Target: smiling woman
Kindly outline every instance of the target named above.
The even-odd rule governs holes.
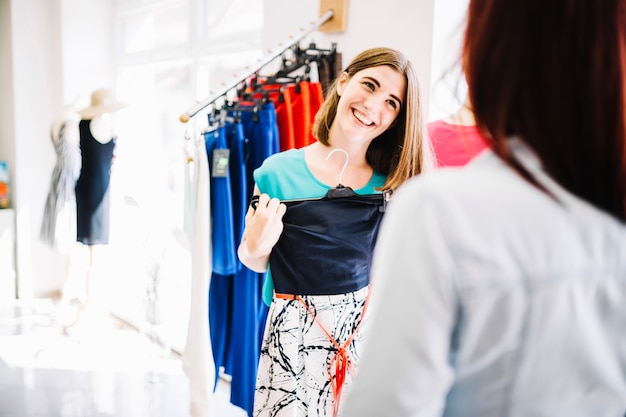
[[[369,262],[370,256],[388,195],[408,178],[424,171],[431,163],[428,141],[423,132],[419,85],[412,64],[398,51],[387,48],[372,48],[357,55],[328,90],[327,98],[316,115],[313,131],[317,141],[303,148],[293,149],[272,155],[254,172],[256,205],[248,210],[245,230],[238,253],[242,262],[251,269],[259,272],[270,270],[264,288],[264,300],[270,306],[258,370],[254,410],[254,416],[336,416],[342,392],[351,385],[351,368],[358,366],[361,345],[365,336],[364,315],[369,293]],[[306,239],[296,237],[299,253],[309,254],[306,260],[289,252],[295,248],[287,240],[294,237],[293,231]],[[289,206],[281,201],[295,199],[308,202]],[[339,155],[328,158],[338,149],[346,156]]]

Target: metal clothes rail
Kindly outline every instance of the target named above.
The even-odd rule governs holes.
[[[236,79],[216,93],[213,94],[206,99],[196,104],[190,108],[180,116],[180,121],[186,123],[195,115],[203,109],[222,97],[231,90],[239,85],[243,81],[256,74],[259,70],[279,57],[287,50],[301,41],[305,37],[326,22],[332,18],[334,14],[334,10],[328,10],[317,20],[311,24],[308,28],[304,29],[301,34],[287,45],[279,48],[272,52],[253,67],[248,70],[246,74]]]

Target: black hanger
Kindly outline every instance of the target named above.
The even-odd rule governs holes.
[[[300,48],[300,46],[296,44],[289,50],[291,53],[289,58],[283,53],[280,69],[275,74],[266,77],[266,84],[296,84],[303,80],[309,80],[310,67],[312,60],[316,59],[315,56],[307,54],[305,49]],[[301,73],[296,73],[299,69]]]
[[[381,204],[379,208],[379,212],[385,212],[387,203],[392,193],[390,189],[385,190],[381,193],[371,194],[357,194],[351,187],[347,187],[339,184],[338,186],[330,189],[324,197],[282,200],[281,203],[287,203],[285,204],[311,201],[334,200],[344,198],[353,198],[371,200],[379,200]],[[255,210],[257,208],[260,196],[258,195],[252,195],[250,202],[250,206]]]
[[[206,134],[214,131],[218,129],[222,123],[222,119],[220,110],[216,107],[212,107],[214,108],[206,114],[208,124],[207,128],[202,131],[201,134]]]
[[[346,160],[340,172],[338,185],[328,190],[325,196],[317,198],[309,198],[285,200],[280,201],[283,203],[287,203],[307,201],[329,200],[353,197],[367,199],[380,199],[382,204],[379,211],[384,212],[386,209],[386,204],[390,197],[393,190],[385,190],[381,193],[373,194],[358,194],[350,187],[344,186],[341,182],[343,173],[345,170],[349,161],[347,151],[337,148],[330,151],[326,159],[327,161],[333,153],[338,151],[342,152],[346,155]],[[253,209],[257,208],[259,199],[259,195],[253,195],[250,202]]]

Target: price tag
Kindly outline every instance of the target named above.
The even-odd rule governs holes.
[[[213,168],[212,177],[226,177],[229,172],[229,154],[230,150],[226,148],[221,149],[213,149]]]

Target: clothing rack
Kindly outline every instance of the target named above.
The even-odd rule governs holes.
[[[317,20],[312,23],[308,28],[304,29],[300,36],[285,46],[277,49],[263,59],[252,68],[243,76],[239,77],[216,93],[211,95],[206,99],[193,106],[180,116],[180,121],[186,123],[195,115],[203,109],[213,103],[234,88],[236,88],[241,82],[256,74],[262,68],[280,56],[291,47],[299,43],[302,39],[325,23],[333,17],[334,12],[332,9],[327,11]]]

